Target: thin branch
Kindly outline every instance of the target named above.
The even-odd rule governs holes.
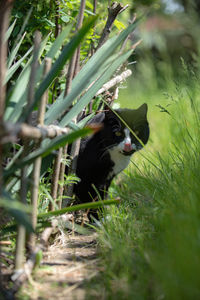
[[[2,139],[2,143],[5,144],[9,142],[16,142],[18,138],[25,138],[34,139],[36,140],[48,138],[52,139],[61,134],[66,134],[70,133],[68,128],[63,128],[55,125],[51,125],[47,126],[43,125],[43,126],[39,125],[36,127],[34,127],[25,123],[15,123],[15,124],[8,122],[3,122],[0,126],[0,136],[3,135],[1,138]]]
[[[59,210],[62,206],[62,198],[64,189],[64,185],[63,184],[59,184],[58,189],[58,197],[59,201],[58,204]],[[64,181],[65,169],[65,162],[62,162],[60,168],[59,181],[62,182]],[[63,149],[62,157],[61,161],[66,159],[67,158],[67,154],[68,146],[67,144]]]
[[[49,202],[49,209],[52,210],[50,211],[55,210],[55,204],[57,197],[58,184],[60,169],[62,154],[62,148],[60,148],[57,153],[56,157],[54,161],[53,170],[52,179],[53,179],[51,183],[51,194],[53,201],[54,202]]]
[[[27,106],[28,107],[31,105],[34,97],[35,81],[36,72],[38,64],[38,57],[40,44],[41,40],[41,36],[38,30],[35,34],[34,41],[34,47],[33,60],[31,70],[29,85],[28,93]],[[15,265],[15,269],[18,270],[22,268],[24,261],[25,239],[26,230],[24,226],[20,224],[18,227],[18,233],[16,243]],[[21,173],[21,178],[20,197],[20,201],[25,204],[27,204],[27,200],[28,184],[27,180],[28,178],[27,176],[28,166],[26,166],[22,168]],[[23,157],[27,156],[29,149],[29,145],[28,147],[29,142],[27,139],[23,139],[24,146],[24,150],[22,156]],[[27,119],[29,123],[30,121],[30,117],[29,115]]]
[[[68,128],[63,128],[56,125],[51,125],[47,126],[43,125],[39,125],[36,127],[31,126],[25,123],[18,123],[14,124],[9,122],[4,122],[0,124],[0,136],[3,144],[4,143],[13,142],[17,140],[18,137],[23,138],[29,138],[39,140],[39,139],[50,138],[52,139],[61,134],[66,134],[70,133]],[[119,75],[112,79],[108,82],[104,84],[102,88],[96,93],[96,96],[102,94],[118,84],[123,81],[132,74],[132,72],[129,68]]]
[[[5,41],[5,35],[9,25],[10,15],[11,10],[14,0],[1,0],[0,3],[0,122],[2,122],[4,114],[5,101],[6,95],[6,85],[4,84],[4,80],[6,75],[6,71],[7,49],[7,41]],[[3,147],[1,137],[0,140],[0,196],[2,192],[3,182],[3,172],[2,168],[3,164]],[[2,209],[0,209],[0,219],[3,214],[4,213]],[[1,275],[1,264],[0,266],[0,277]],[[1,282],[1,277],[0,280]]]
[[[1,0],[0,5],[0,122],[2,122],[4,114],[5,103],[6,93],[6,85],[4,84],[4,80],[6,75],[6,71],[7,51],[7,42],[5,39],[6,32],[8,28],[10,19],[10,14],[14,0]],[[3,167],[2,169],[3,163],[3,146],[0,139],[0,197],[2,193],[3,181]],[[1,282],[2,282],[1,261],[0,263],[0,288],[2,291]],[[3,211],[4,210],[0,209],[0,217],[2,217]],[[1,251],[1,245],[0,247],[0,253]]]
[[[61,25],[59,24],[60,14],[60,2],[61,1],[57,0],[55,2],[55,8],[56,12],[55,17],[55,39],[61,32]]]
[[[82,0],[81,3],[79,13],[78,20],[76,28],[76,32],[77,31],[82,27],[84,15],[85,5],[86,1],[84,0]],[[77,49],[75,54],[76,56],[74,72],[73,77],[75,77],[78,72],[80,68],[80,44]]]
[[[80,68],[80,45],[75,52],[71,60],[67,76],[67,80],[66,84],[65,95],[66,95],[70,92],[72,80],[76,75],[78,72]],[[81,27],[83,22],[85,6],[86,1],[85,0],[81,0],[78,19],[76,27],[76,31],[78,31]],[[71,152],[70,155],[72,159],[72,162],[77,153],[79,153],[80,143],[79,139],[72,144]],[[64,172],[65,166],[62,166],[60,170],[60,178],[62,182],[64,179]],[[70,168],[69,172],[75,173],[76,171],[76,162],[74,162]],[[69,189],[68,194],[71,196],[73,193],[73,184]],[[59,188],[59,195],[60,199],[62,198],[63,188]],[[63,151],[63,155],[64,154],[68,151],[66,151],[67,148]],[[76,124],[76,117],[74,120]],[[62,205],[65,205],[64,201]]]
[[[91,57],[95,52],[95,48],[94,39],[92,39],[91,42]],[[97,6],[97,0],[93,0],[93,13],[96,14]],[[93,38],[95,35],[95,26],[93,29]]]
[[[34,230],[35,228],[36,230],[37,220],[37,216],[38,196],[39,183],[40,177],[40,172],[42,159],[43,158],[39,157],[35,160],[33,168],[32,177],[33,184],[31,190],[31,201],[32,207],[31,222]],[[46,90],[41,100],[38,112],[38,123],[41,127],[44,123],[44,120],[46,105],[48,97],[48,90]],[[30,250],[32,251],[32,250],[35,246],[36,235],[32,232],[29,237],[29,240],[28,245]],[[46,58],[45,60],[44,75],[45,76],[49,71],[51,67],[52,61],[50,58]],[[40,141],[36,143],[36,147],[38,148],[39,147],[41,143],[41,138]]]
[[[38,67],[38,58],[41,41],[41,33],[38,31],[35,32],[34,41],[33,59],[31,69],[31,72],[29,82],[28,93],[27,104],[27,108],[31,106],[33,102],[34,98],[35,90],[35,82],[36,74]],[[30,114],[27,119],[29,124],[31,123],[31,114]]]
[[[124,10],[128,8],[128,5],[124,6],[121,3],[113,2],[111,6],[112,7],[108,7],[108,16],[106,24],[101,35],[101,37],[98,44],[97,49],[98,49],[105,43],[108,38],[109,35],[111,31],[112,26],[114,22],[118,15],[119,14],[124,11]]]
[[[93,0],[93,13],[96,14],[97,4],[97,0]]]
[[[21,287],[22,283],[26,281],[30,276],[35,266],[38,262],[38,257],[43,249],[43,246],[41,245],[37,245],[33,250],[29,258],[25,263],[22,269],[16,270],[15,271],[11,278],[14,284],[11,290],[11,293],[14,295],[18,290]]]
[[[97,92],[95,96],[97,96],[104,93],[104,92],[109,90],[109,89],[123,81],[130,76],[131,76],[132,72],[130,69],[128,69],[126,70],[119,75],[112,79],[108,82],[103,85],[101,89]]]
[[[7,41],[5,41],[5,34],[8,28],[9,24],[10,17],[10,13],[14,0],[1,0],[0,5],[0,119],[2,119],[4,113],[4,109],[6,92],[6,86],[4,83],[4,81],[6,73],[6,69],[7,49]]]

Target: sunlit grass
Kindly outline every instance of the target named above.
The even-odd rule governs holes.
[[[105,220],[103,228],[99,230],[101,251],[105,264],[101,289],[104,285],[106,297],[112,299],[200,299],[200,237],[199,233],[200,223],[200,191],[199,187],[200,177],[200,142],[199,93],[198,78],[193,78],[191,83],[188,73],[188,82],[166,84],[166,90],[137,89],[135,95],[132,93],[133,85],[126,90],[121,91],[120,102],[122,107],[137,107],[144,102],[148,103],[149,108],[148,119],[150,124],[151,136],[147,146],[133,157],[133,163],[113,184],[110,190],[111,197],[119,196],[122,201],[121,206],[109,208],[107,213],[109,217]]]

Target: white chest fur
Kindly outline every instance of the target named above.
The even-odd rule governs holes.
[[[118,174],[125,169],[128,165],[129,164],[131,155],[130,156],[128,155],[126,156],[122,154],[119,150],[119,147],[116,146],[111,149],[108,150],[112,161],[113,161],[114,164],[112,172],[110,172],[109,177],[112,178],[113,176]]]

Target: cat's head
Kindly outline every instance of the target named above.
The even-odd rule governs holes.
[[[142,105],[137,109],[118,109],[113,112],[107,112],[106,117],[107,123],[112,130],[112,134],[113,144],[117,145],[119,151],[126,155],[130,155],[136,151],[140,150],[147,142],[149,137],[149,127],[147,119],[147,112],[148,108],[146,103]]]

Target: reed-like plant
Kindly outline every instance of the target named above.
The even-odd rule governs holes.
[[[39,157],[45,157],[62,146],[88,134],[93,131],[88,128],[81,129],[85,123],[83,119],[80,124],[75,124],[73,120],[91,100],[104,83],[108,81],[112,75],[128,58],[132,54],[133,50],[121,52],[119,48],[121,44],[127,37],[137,26],[137,22],[129,26],[117,36],[111,38],[90,58],[73,80],[70,92],[65,96],[63,91],[47,111],[45,115],[45,124],[48,125],[59,119],[58,125],[63,127],[67,126],[71,128],[68,135],[59,136],[51,140],[47,139],[43,140],[39,148],[28,153],[24,156],[22,146],[18,145],[19,149],[16,154],[9,161],[4,170],[4,186],[3,190],[6,201],[12,201],[12,205],[5,205],[5,201],[1,201],[1,205],[19,222],[27,223],[26,207],[22,210],[23,205],[17,206],[17,193],[20,187],[19,182],[19,173],[22,167],[28,165],[27,176],[30,176],[32,169],[32,163]],[[17,46],[13,49],[8,58],[8,68],[5,80],[9,85],[6,102],[6,107],[4,115],[4,121],[19,125],[26,121],[29,115],[37,108],[43,94],[51,85],[58,76],[65,65],[69,60],[88,32],[95,24],[97,17],[89,17],[82,27],[70,40],[63,48],[60,53],[60,49],[66,39],[71,31],[72,26],[68,25],[55,40],[48,52],[44,54],[45,46],[48,40],[48,37],[41,42],[38,58],[40,59],[40,64],[37,70],[34,82],[34,98],[32,104],[27,106],[27,101],[30,78],[31,68],[33,57],[31,48],[27,51],[25,55],[18,60],[15,59],[25,34],[21,38]],[[42,78],[45,57],[53,60],[52,67],[46,76]],[[8,39],[14,27],[14,22],[9,29],[6,38]],[[16,211],[17,207],[20,217],[16,217]],[[15,82],[12,85],[12,76]],[[27,225],[27,229],[32,228]],[[66,112],[63,116],[63,111]]]

